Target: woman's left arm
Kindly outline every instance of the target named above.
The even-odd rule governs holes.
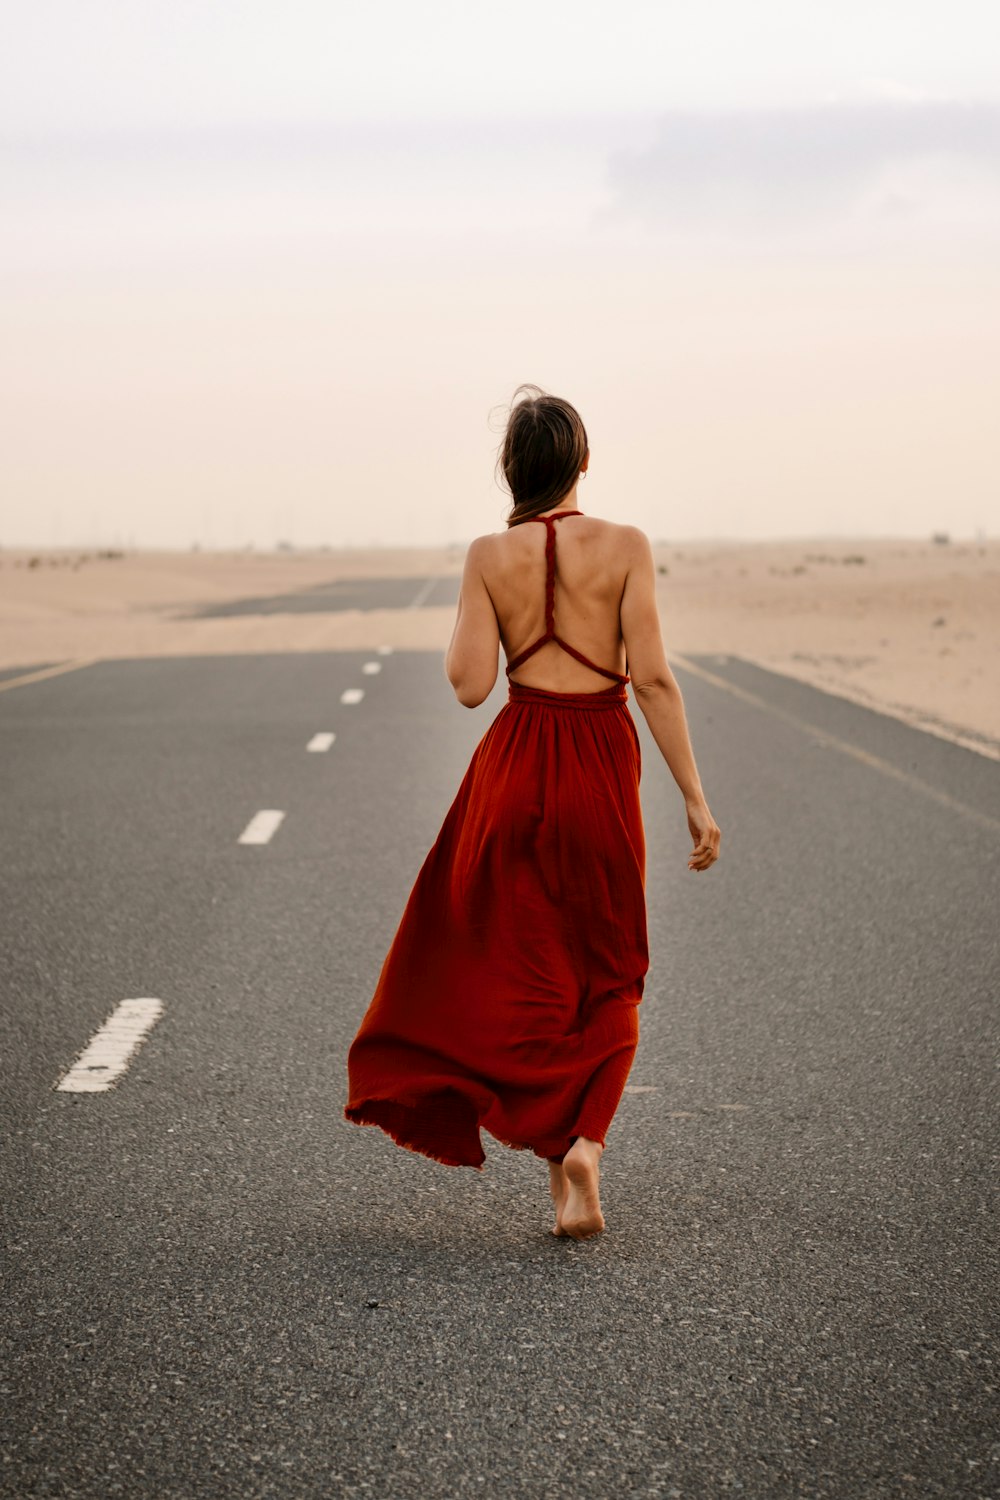
[[[489,539],[479,538],[472,542],[466,555],[455,626],[445,659],[445,671],[460,703],[471,708],[480,705],[489,695],[497,679],[500,643],[499,628],[493,605],[482,574],[481,563],[483,543]]]

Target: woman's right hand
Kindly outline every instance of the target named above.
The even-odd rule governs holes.
[[[703,798],[686,800],[685,805],[689,830],[692,836],[694,847],[688,861],[688,868],[699,871],[708,869],[718,859],[721,836],[721,832]]]

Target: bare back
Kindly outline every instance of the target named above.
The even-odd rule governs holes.
[[[564,518],[557,526],[554,610],[556,632],[578,651],[611,672],[625,674],[626,662],[620,611],[632,550],[633,529],[582,514]],[[481,572],[497,617],[502,647],[511,663],[546,631],[546,526],[524,523],[481,540]],[[513,682],[557,692],[589,692],[606,688],[609,680],[568,653],[552,639],[510,673]]]

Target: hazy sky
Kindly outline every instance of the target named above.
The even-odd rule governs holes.
[[[576,403],[589,430],[593,459],[580,504],[663,537],[1000,532],[1000,75],[1000,28],[994,3],[717,0],[702,4],[507,0],[505,5],[264,0],[33,0],[9,20],[0,62],[0,544],[216,546],[461,540],[502,526],[506,500],[492,480],[504,405],[518,382],[532,380]]]

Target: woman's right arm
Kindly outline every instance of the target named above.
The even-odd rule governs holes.
[[[690,869],[705,870],[718,858],[721,833],[707,805],[694,757],[681,692],[667,662],[656,601],[655,565],[649,540],[641,530],[628,526],[631,553],[621,605],[621,628],[633,691],[655,741],[684,798],[689,828],[694,844],[688,863]]]

